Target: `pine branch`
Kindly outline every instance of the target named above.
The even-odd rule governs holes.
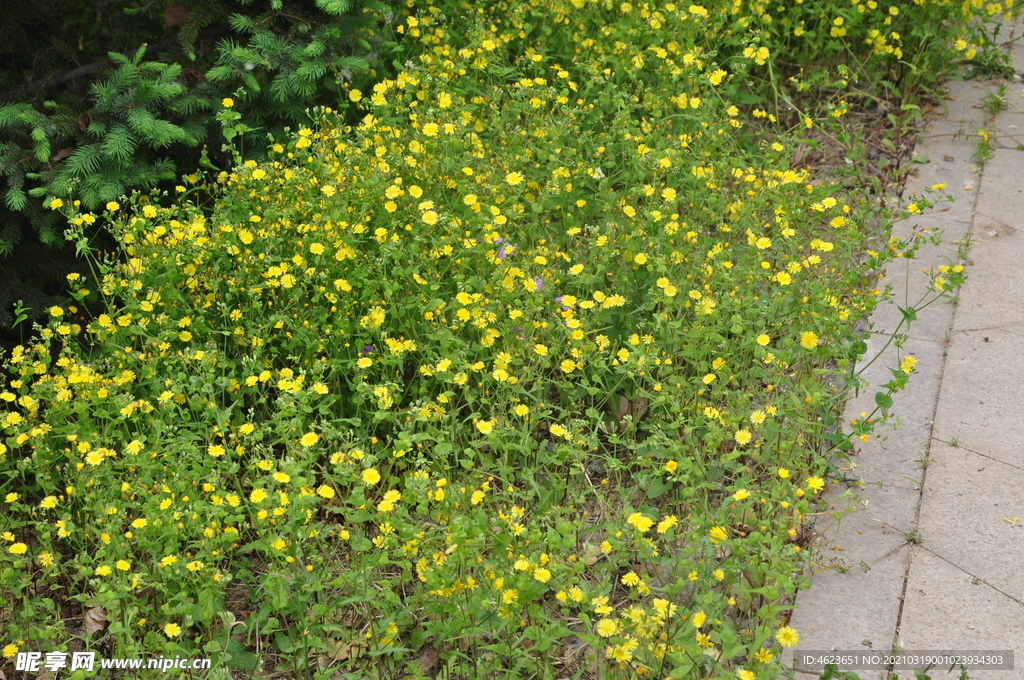
[[[56,88],[67,83],[101,71],[111,65],[111,59],[107,58],[75,69],[34,82],[15,90],[0,94],[0,103],[24,99],[25,96],[40,90],[46,90]],[[145,56],[148,57],[161,51],[175,46],[180,43],[180,38],[177,37],[150,45],[146,45]],[[201,37],[211,37],[230,30],[228,27],[220,26],[207,29],[201,32]]]

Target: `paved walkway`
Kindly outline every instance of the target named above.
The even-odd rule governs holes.
[[[918,300],[929,284],[920,268],[958,262],[958,246],[970,240],[965,262],[968,279],[953,300],[934,303],[910,327],[904,351],[918,358],[917,371],[904,391],[894,396],[898,428],[882,428],[881,437],[860,445],[846,474],[864,483],[851,491],[861,498],[861,508],[835,524],[826,514],[816,528],[828,526],[811,589],[799,593],[791,623],[801,634],[797,650],[893,651],[1015,650],[1014,670],[968,672],[971,680],[1024,680],[1024,135],[1024,82],[1005,82],[1008,108],[993,119],[981,106],[987,94],[999,91],[999,82],[949,82],[948,114],[928,127],[917,148],[917,173],[906,182],[904,205],[932,185],[943,182],[956,199],[895,227],[896,236],[907,237],[915,225],[944,229],[943,245],[924,247],[909,267],[890,267],[880,285],[893,284],[900,307]],[[880,350],[902,317],[892,304],[874,313],[868,359]],[[982,166],[971,160],[977,146],[977,128],[994,131],[994,156]],[[873,387],[892,378],[886,367],[897,365],[892,346],[865,374]],[[847,422],[874,408],[875,388],[869,387],[847,405]],[[1024,73],[1024,43],[1012,47],[1013,68]],[[828,491],[834,508],[846,507],[842,484]],[[890,677],[881,670],[855,670],[862,680]],[[944,668],[928,671],[933,680],[960,677]],[[796,680],[815,678],[821,673],[796,672]],[[900,679],[914,678],[913,671],[901,671]],[[1015,25],[1014,36],[1022,34],[1022,24]]]

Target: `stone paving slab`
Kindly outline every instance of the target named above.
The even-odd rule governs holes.
[[[941,441],[933,441],[920,512],[919,531],[924,541],[922,545],[932,553],[1002,592],[1008,597],[1024,603],[1024,580],[1021,569],[1024,564],[1024,479],[1024,467],[1005,463],[973,451],[966,445],[955,447]]]
[[[1009,464],[1024,467],[1024,429],[1019,425],[1024,397],[1024,364],[1013,360],[1020,357],[1021,336],[999,329],[955,332],[946,362],[943,391],[935,417],[934,438],[943,442],[957,443],[978,453]]]
[[[922,474],[922,461],[926,456],[933,426],[934,410],[942,378],[943,358],[943,346],[935,342],[910,338],[903,347],[904,353],[918,359],[917,370],[893,408],[895,429],[883,426],[867,443],[856,442],[855,450],[857,454],[850,458],[854,469],[848,474],[867,483],[908,488],[918,493]],[[890,346],[878,361],[866,370],[863,377],[869,384],[861,389],[860,394],[848,401],[846,414],[850,421],[875,408],[874,396],[881,385],[893,377],[887,368],[897,364],[895,346]],[[874,336],[868,344],[870,354],[875,354],[885,336]]]
[[[993,158],[986,163],[985,182],[979,193],[976,210],[976,225],[981,231],[988,227],[996,229],[1002,227],[1008,230],[1009,235],[1018,234],[1018,229],[1024,228],[1020,220],[1021,208],[1024,203],[1024,184],[1021,180],[1021,169],[1024,162],[1024,152],[1011,149],[996,149]]]
[[[970,670],[970,680],[1022,680],[1024,676],[1024,662],[1021,642],[1024,629],[1024,606],[966,572],[924,549],[928,542],[923,543],[912,551],[912,562],[900,624],[900,646],[906,650],[975,650],[980,651],[1015,650],[1014,670],[990,671]],[[929,673],[933,680],[954,680],[960,676],[933,669]],[[900,671],[899,680],[914,680],[914,672]]]
[[[1013,149],[1020,145],[1024,145],[1024,99],[1014,96],[1019,86],[1016,86],[1007,91],[1006,103],[1012,109],[1003,112],[998,115],[994,126],[997,132],[996,142],[998,147]]]

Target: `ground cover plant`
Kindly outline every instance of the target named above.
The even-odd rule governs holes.
[[[53,309],[39,341],[11,353],[0,428],[4,652],[90,648],[105,656],[211,656],[210,677],[269,675],[330,678],[777,677],[780,652],[800,639],[784,615],[806,578],[805,522],[834,468],[828,458],[871,434],[915,366],[902,356],[873,413],[851,424],[836,421],[866,346],[852,327],[884,297],[875,272],[893,258],[910,258],[929,233],[871,248],[864,224],[873,214],[866,200],[851,200],[787,164],[794,139],[781,127],[771,143],[751,131],[752,121],[783,122],[743,95],[773,61],[765,32],[715,22],[752,22],[752,8],[584,3],[482,7],[414,6],[401,27],[420,45],[396,77],[347,98],[365,114],[354,129],[326,107],[287,139],[271,140],[266,162],[247,161],[186,187],[172,208],[137,193],[96,213],[81,212],[71,196],[53,196],[48,207],[66,214],[92,274],[72,276],[77,303]],[[83,226],[106,219],[126,255],[119,259],[92,253]],[[930,273],[934,293],[906,313],[959,284],[964,267],[953,264]],[[841,96],[796,120],[803,130],[842,115]],[[107,310],[82,327],[69,317],[99,300]],[[218,114],[228,136],[239,121],[229,97]],[[910,3],[901,12],[943,12],[948,5]],[[924,197],[889,222],[928,207]],[[589,36],[574,42],[564,24]]]

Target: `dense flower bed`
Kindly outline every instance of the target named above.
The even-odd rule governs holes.
[[[66,319],[80,310],[56,308],[40,343],[16,349],[7,364],[16,376],[1,392],[0,498],[6,523],[0,568],[4,597],[4,654],[68,646],[76,617],[103,623],[73,635],[109,656],[212,655],[214,678],[267,666],[299,676],[392,677],[446,669],[450,677],[659,677],[775,677],[779,650],[800,637],[779,616],[806,580],[800,532],[831,469],[826,456],[871,433],[874,418],[841,427],[836,417],[863,343],[851,329],[879,300],[874,270],[917,245],[892,241],[880,252],[869,251],[864,226],[869,203],[844,200],[787,165],[793,137],[750,132],[751,121],[778,122],[740,85],[765,75],[776,47],[830,25],[837,46],[876,15],[886,25],[923,11],[947,11],[942,3],[900,4],[896,12],[868,3],[815,19],[822,3],[793,6],[794,19],[770,20],[762,7],[577,2],[472,8],[426,7],[403,21],[420,54],[370,92],[348,92],[362,119],[354,130],[325,108],[291,139],[273,142],[268,163],[245,162],[167,208],[138,196],[105,211],[128,255],[124,262],[95,260],[94,276],[77,278],[79,303],[102,296],[110,306],[84,328]],[[899,56],[897,38],[876,38],[865,61]],[[884,408],[914,368],[907,358],[878,402]],[[937,295],[960,282],[962,267],[933,273]],[[817,121],[806,115],[805,129],[844,112],[837,97]],[[196,191],[217,201],[206,215],[190,200]],[[77,224],[97,218],[55,199]]]

